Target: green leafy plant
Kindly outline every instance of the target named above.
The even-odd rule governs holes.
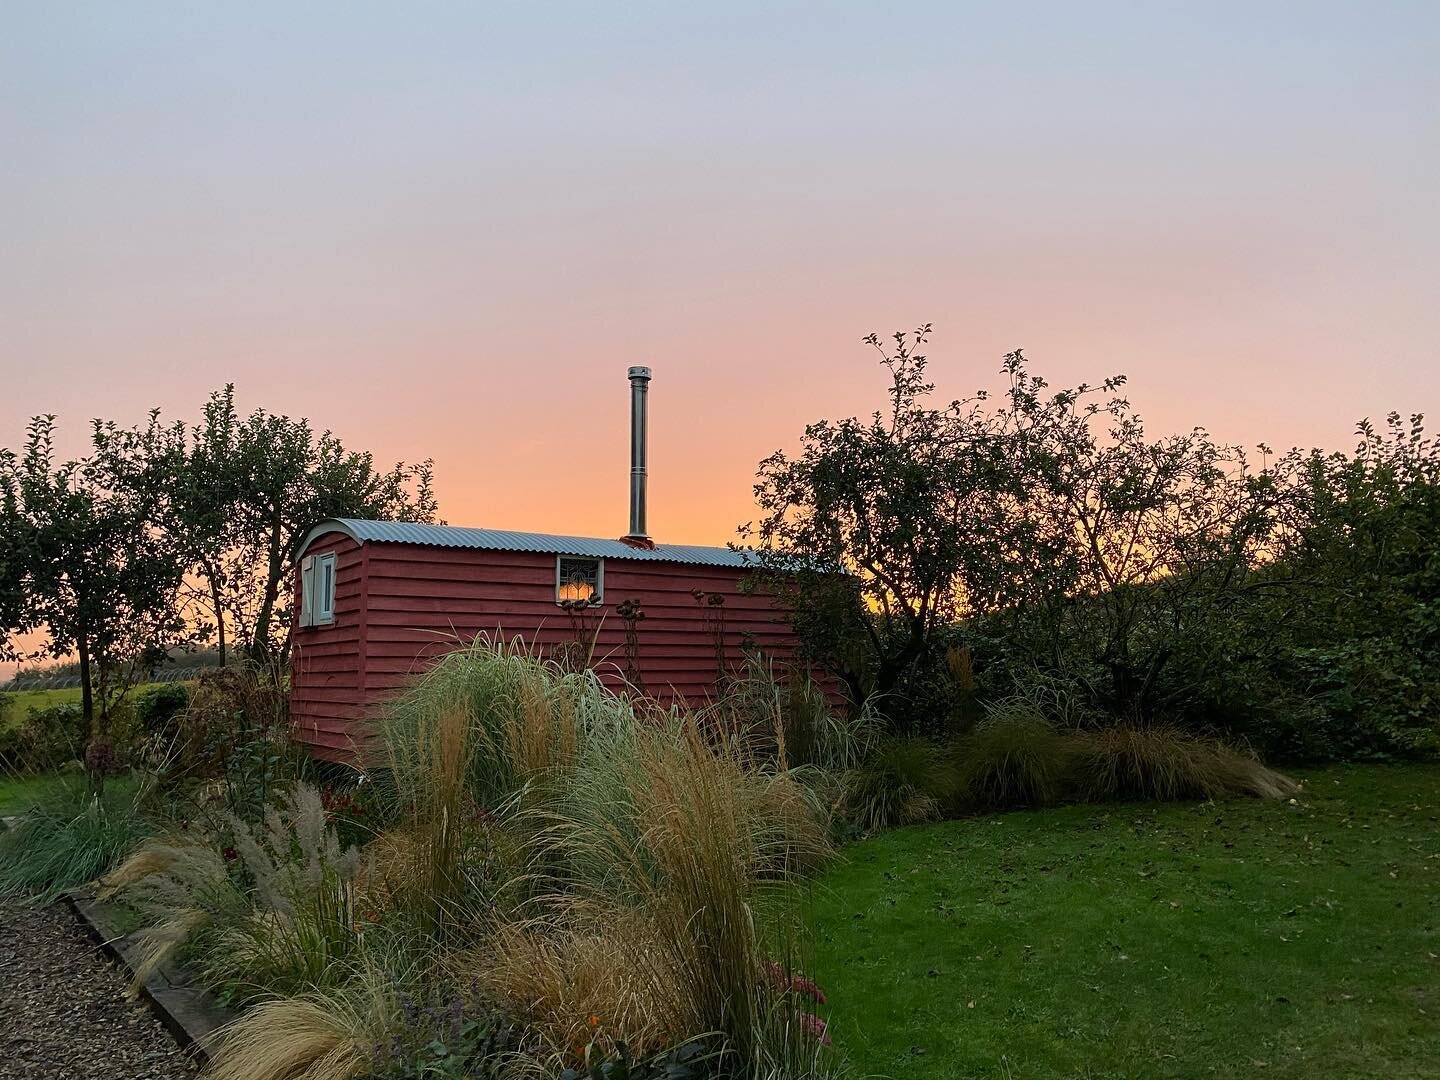
[[[141,785],[129,791],[114,787],[102,796],[75,785],[49,795],[6,830],[0,830],[0,895],[33,895],[46,904],[67,890],[96,879],[126,857],[136,844],[154,831],[154,825],[140,811],[145,792]]]
[[[130,705],[139,728],[146,736],[167,740],[177,735],[178,720],[189,704],[190,693],[187,685],[182,682],[155,683],[133,695]]]
[[[676,1048],[639,1060],[623,1042],[607,1047],[592,1042],[585,1048],[583,1065],[566,1067],[560,1074],[559,1080],[702,1080],[715,1075],[723,1056],[710,1041],[699,1039],[689,1041]]]
[[[418,1004],[403,994],[400,998],[401,1021],[396,1030],[374,1048],[374,1075],[385,1080],[500,1080],[517,1055],[521,1034],[513,1024],[491,1010],[476,1011],[466,997],[459,995],[435,1004]]]
[[[19,724],[0,732],[0,769],[20,773],[35,773],[57,771],[83,759],[87,738],[87,729],[82,707],[77,701],[31,710]]]

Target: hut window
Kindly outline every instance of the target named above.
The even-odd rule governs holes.
[[[334,623],[334,609],[336,574],[336,554],[332,552],[305,558],[302,563],[302,580],[300,626],[324,625]]]
[[[556,602],[585,601],[593,605],[599,605],[603,599],[603,561],[599,559],[557,557]]]

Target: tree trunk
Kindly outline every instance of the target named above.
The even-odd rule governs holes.
[[[104,781],[103,770],[95,767],[104,755],[99,751],[102,735],[95,716],[94,697],[91,679],[92,660],[88,635],[82,630],[76,641],[79,661],[82,696],[82,714],[86,737],[86,745],[83,752],[87,777],[93,794],[97,796],[103,795]]]
[[[263,601],[255,623],[250,649],[253,658],[259,662],[269,657],[269,628],[278,594],[282,569],[280,545],[281,541],[281,520],[278,513],[273,521],[269,541],[266,587]]]
[[[206,573],[209,582],[213,608],[217,622],[218,663],[220,667],[224,667],[226,660],[226,643],[224,614],[218,581],[213,571],[207,568]]]
[[[82,694],[82,714],[87,735],[87,739],[93,736],[94,714],[94,703],[91,682],[91,663],[88,639],[85,634],[77,635],[77,646]]]

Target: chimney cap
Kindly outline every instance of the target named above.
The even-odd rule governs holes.
[[[628,369],[628,378],[633,381],[636,380],[650,380],[652,376],[651,368],[644,366],[633,366]]]

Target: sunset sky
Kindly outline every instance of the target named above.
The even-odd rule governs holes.
[[[210,389],[233,380],[242,403],[307,417],[387,460],[435,457],[442,512],[451,522],[615,537],[626,529],[628,364],[653,366],[651,530],[660,541],[723,543],[749,515],[754,464],[816,418],[865,412],[883,400],[883,380],[861,336],[933,321],[932,371],[948,396],[993,384],[1002,353],[1021,345],[1053,383],[1129,373],[1133,398],[1157,431],[1204,424],[1226,440],[1349,447],[1354,420],[1390,410],[1440,412],[1440,3],[792,4],[171,4],[6,3],[0,25],[0,445],[17,445],[31,413],[58,412],[74,452],[92,415],[136,423],[152,405],[189,419]]]

